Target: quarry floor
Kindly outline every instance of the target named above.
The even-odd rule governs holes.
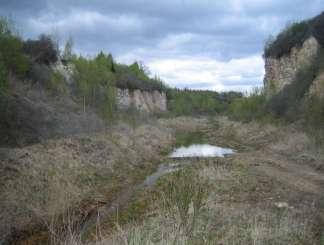
[[[268,223],[262,224],[269,230],[281,230],[283,225],[279,219],[280,227],[275,227],[272,215],[284,211],[287,222],[287,236],[291,234],[289,226],[293,223],[306,224],[311,227],[302,227],[304,233],[301,238],[301,243],[289,242],[282,244],[318,244],[323,237],[324,203],[324,170],[323,152],[315,146],[307,135],[291,125],[265,125],[258,123],[248,123],[244,124],[231,121],[224,117],[206,118],[180,118],[158,119],[160,132],[164,136],[157,136],[157,140],[162,139],[167,146],[160,149],[156,141],[152,147],[138,153],[143,155],[149,152],[154,156],[138,158],[151,163],[150,167],[137,164],[132,166],[130,175],[123,180],[123,184],[116,184],[119,188],[113,188],[114,195],[109,194],[110,189],[101,191],[96,205],[90,202],[84,206],[95,210],[82,225],[83,235],[86,242],[90,244],[98,238],[98,230],[97,217],[100,212],[100,244],[125,244],[117,239],[135,227],[140,227],[148,220],[160,213],[156,199],[152,198],[156,192],[160,192],[164,182],[168,181],[168,175],[162,177],[155,186],[144,187],[140,185],[145,177],[153,173],[159,164],[166,162],[174,164],[184,164],[195,171],[198,177],[208,180],[209,191],[206,203],[211,221],[209,233],[219,242],[211,244],[243,244],[250,241],[248,235],[234,242],[231,240],[234,232],[238,232],[244,222],[255,229],[261,224],[256,221],[261,217],[266,217]],[[177,135],[187,135],[186,140],[193,143],[200,141],[213,145],[235,149],[237,154],[221,158],[168,159],[168,154],[177,141]],[[34,232],[29,232],[30,235],[24,236],[13,244],[46,244],[44,233]],[[263,242],[269,238],[267,233],[261,230],[254,237],[256,244],[268,244]],[[149,130],[136,134],[136,139],[144,137],[148,140],[144,144],[151,144]],[[139,169],[146,169],[138,176],[134,177]],[[137,155],[133,152],[134,156],[130,156],[129,162]],[[129,171],[129,166],[125,166],[125,171]],[[221,231],[214,227],[222,227]]]

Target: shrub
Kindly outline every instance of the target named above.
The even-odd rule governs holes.
[[[312,21],[312,32],[314,36],[319,42],[322,46],[323,48],[324,46],[324,12],[319,15],[320,16],[315,17]]]
[[[277,37],[272,43],[268,43],[264,53],[265,57],[273,57],[278,58],[290,52],[293,47],[301,47],[304,42],[310,35],[311,34],[309,24],[309,22],[305,21],[297,23],[294,23],[289,26],[287,26],[285,30],[280,33]]]
[[[50,65],[50,64],[54,63],[58,60],[58,56],[59,52],[57,46],[51,38],[50,36],[42,35],[41,35],[38,40],[28,40],[24,42],[23,47],[24,52],[30,56],[31,60],[40,64]]]
[[[5,65],[2,59],[0,59],[0,96],[1,94],[1,93],[7,90],[8,85],[7,78],[6,80],[7,73]]]
[[[313,35],[321,45],[324,48],[324,12],[312,19],[306,21],[298,22],[292,24],[288,26],[280,33],[278,35],[275,39],[271,39],[266,42],[264,53],[264,56],[267,57],[279,58],[284,55],[289,53],[293,47],[301,47],[306,39]]]
[[[324,119],[324,98],[321,98],[317,96],[312,96],[307,99],[305,104],[303,108],[303,117],[305,121],[306,129],[313,137],[315,139],[316,143],[323,144],[324,144],[324,127],[323,123]]]
[[[33,63],[31,61],[30,65],[30,69],[28,73],[28,78],[32,80],[33,82],[37,82],[41,84],[46,84],[50,81],[52,72],[50,68],[46,65],[45,64]]]
[[[82,57],[74,58],[72,61],[75,66],[76,71],[75,75],[75,79],[77,84],[77,93],[82,101],[85,110],[87,106],[91,106],[96,108],[99,113],[109,122],[113,117],[113,115],[116,109],[116,93],[113,87],[115,86],[115,75],[112,70],[113,70],[113,61],[111,56],[101,53],[93,59],[87,59]]]
[[[278,117],[283,117],[289,121],[292,121],[297,119],[301,116],[302,112],[301,110],[304,97],[310,86],[318,74],[320,70],[324,67],[324,53],[321,49],[316,59],[313,60],[312,63],[300,70],[298,72],[293,82],[284,87],[279,93],[270,98],[266,106],[268,111],[274,115]]]
[[[171,214],[175,219],[179,221],[179,228],[182,228],[189,237],[195,229],[195,227],[198,217],[201,213],[202,209],[205,205],[206,200],[208,196],[208,183],[199,179],[199,177],[195,174],[193,169],[188,169],[186,170],[182,170],[175,173],[173,175],[165,185],[161,194],[163,202],[163,206],[166,211],[165,213]]]
[[[14,75],[20,78],[25,77],[29,69],[29,65],[27,57],[23,54],[23,42],[17,34],[15,34],[13,26],[8,19],[0,17],[0,92],[5,92],[8,88],[8,81],[9,77]]]
[[[232,92],[219,94],[219,93],[212,91],[204,91],[184,89],[185,90],[175,89],[169,89],[167,92],[168,106],[168,110],[172,113],[176,115],[181,115],[204,114],[212,114],[224,112],[228,106],[236,97],[240,97],[241,94]]]
[[[123,89],[128,89],[133,90],[138,89],[144,91],[151,91],[156,90],[161,92],[167,89],[162,80],[157,77],[153,79],[149,77],[149,73],[147,68],[141,63],[136,62],[130,66],[118,64],[116,66],[116,87]]]
[[[62,56],[62,60],[65,62],[71,61],[73,58],[73,39],[71,38],[69,38],[66,42]]]
[[[50,75],[50,79],[46,85],[49,90],[56,93],[63,94],[67,93],[67,86],[65,82],[65,79],[61,73],[57,72],[53,72],[51,71]]]
[[[252,92],[252,94],[247,97],[245,97],[239,98],[233,101],[229,107],[229,116],[234,119],[237,120],[241,120],[247,122],[258,119],[260,119],[265,116],[265,97],[263,91],[264,90],[256,89]]]
[[[7,87],[8,83],[8,75],[15,75],[19,77],[23,77],[26,73],[28,69],[28,64],[27,59],[22,52],[22,42],[20,38],[14,34],[12,30],[13,28],[7,19],[3,18],[0,18],[0,71],[1,75],[0,82],[0,88],[3,89]]]

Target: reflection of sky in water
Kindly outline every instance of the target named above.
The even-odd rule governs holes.
[[[181,147],[176,149],[170,156],[171,158],[190,157],[223,157],[226,155],[236,153],[231,149],[227,148],[223,148],[206,144],[201,144],[203,145],[192,145],[188,147]]]

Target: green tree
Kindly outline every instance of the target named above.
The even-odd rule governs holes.
[[[17,75],[15,76],[22,77],[25,75],[29,68],[27,59],[23,52],[23,43],[21,39],[17,36],[13,34],[13,28],[8,19],[2,17],[0,20],[0,67],[1,79],[0,83],[1,88],[7,87],[8,76]]]
[[[65,61],[70,61],[73,57],[73,49],[74,43],[72,37],[69,37],[65,44],[65,45],[64,49],[63,54],[62,56]]]

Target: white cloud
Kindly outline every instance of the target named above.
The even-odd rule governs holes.
[[[249,57],[237,59],[232,59],[228,61],[220,61],[212,59],[208,57],[185,57],[181,58],[159,59],[154,60],[148,63],[148,66],[153,74],[157,74],[170,85],[176,87],[185,87],[183,86],[193,87],[199,89],[210,89],[220,91],[236,90],[243,91],[249,90],[254,86],[262,84],[264,73],[264,63],[261,54]]]
[[[247,90],[256,85],[262,85],[263,75],[263,61],[261,57],[253,54],[262,52],[264,41],[270,34],[275,34],[290,20],[307,18],[319,13],[319,8],[323,6],[324,0],[315,0],[311,1],[299,0],[274,1],[270,0],[230,0],[226,1],[198,0],[187,1],[179,0],[150,1],[146,0],[125,0],[121,1],[109,0],[82,1],[64,0],[46,1],[48,6],[44,6],[35,11],[42,0],[33,0],[21,7],[22,1],[9,1],[1,7],[0,12],[6,15],[14,10],[14,15],[19,19],[28,38],[33,38],[42,33],[50,33],[54,32],[63,40],[68,36],[72,36],[75,41],[75,50],[85,55],[92,55],[101,50],[112,53],[117,61],[129,64],[137,60],[144,61],[153,73],[159,74],[171,86],[221,90]]]

